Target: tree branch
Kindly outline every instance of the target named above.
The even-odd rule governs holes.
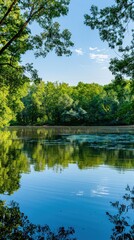
[[[9,66],[15,69],[20,70],[22,68],[20,67],[16,67],[14,66],[10,63],[0,63],[0,66]]]
[[[31,19],[31,18],[30,16],[27,20],[22,26],[19,30],[18,33],[15,34],[7,43],[0,51],[0,56],[11,44],[11,43],[17,39],[26,27],[29,22]]]
[[[30,13],[28,18],[25,22],[21,27],[17,33],[7,42],[5,46],[2,47],[0,51],[0,55],[3,54],[3,53],[12,43],[14,41],[19,37],[28,24],[34,15],[35,15],[40,12],[43,8],[43,6],[42,6],[37,10],[34,12],[33,13],[34,9],[34,6],[32,6]]]
[[[134,0],[132,3],[126,5],[126,7],[132,6],[134,4]]]
[[[0,21],[0,25],[2,25],[2,23],[3,23],[5,19],[8,15],[12,9],[14,5],[15,5],[18,0],[14,0],[13,3],[12,3],[3,17]]]

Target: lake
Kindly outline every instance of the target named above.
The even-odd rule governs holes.
[[[13,200],[19,203],[21,211],[25,213],[34,224],[48,224],[54,230],[61,226],[72,226],[75,230],[75,236],[80,240],[105,240],[110,239],[113,225],[109,221],[106,212],[114,213],[115,210],[111,206],[110,202],[121,201],[127,185],[134,186],[134,126],[126,127],[121,127],[12,127],[0,133],[0,195],[2,200],[9,202]],[[132,222],[134,220],[131,213]]]

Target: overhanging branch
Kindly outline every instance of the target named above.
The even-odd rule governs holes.
[[[1,26],[8,15],[11,11],[13,7],[16,3],[18,0],[14,0],[13,3],[12,3],[3,17],[0,21],[0,24]]]

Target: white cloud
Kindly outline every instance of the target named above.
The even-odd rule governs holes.
[[[92,54],[90,53],[89,55],[90,59],[95,60],[97,61],[95,62],[102,63],[108,60],[109,56],[106,54]]]
[[[96,47],[92,48],[94,47],[89,47],[90,52],[91,51],[93,51],[97,50],[98,52],[98,48]]]
[[[104,70],[107,70],[109,68],[105,66],[100,69]]]
[[[82,56],[84,53],[82,49],[83,48],[78,48],[80,49],[75,49],[74,51],[78,56]]]
[[[104,49],[100,49],[97,47],[89,47],[89,51],[102,52],[106,51],[106,49],[102,48]]]

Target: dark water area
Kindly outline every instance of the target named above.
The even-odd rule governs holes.
[[[12,127],[0,133],[0,199],[5,200],[7,203],[13,200],[19,203],[21,211],[25,213],[34,224],[48,224],[54,230],[61,226],[72,226],[75,230],[75,235],[79,240],[83,240],[96,239],[94,240],[110,239],[112,225],[109,221],[105,211],[114,212],[109,201],[121,200],[127,185],[134,186],[134,126],[124,127],[120,127],[27,127]],[[131,215],[132,221],[134,220],[133,215]]]

